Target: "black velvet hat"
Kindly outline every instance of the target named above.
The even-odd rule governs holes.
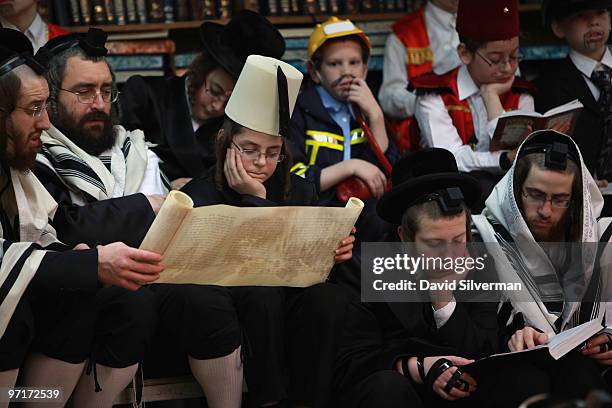
[[[571,15],[580,11],[604,9],[612,9],[612,0],[544,0],[542,7],[542,11],[543,21],[545,25],[550,25],[555,18],[562,18]]]
[[[481,187],[475,178],[459,172],[454,156],[450,151],[440,148],[427,148],[414,152],[409,152],[394,166],[392,176],[392,189],[383,195],[377,206],[377,211],[380,217],[393,224],[399,225],[406,209],[412,206],[429,200],[430,196],[436,196],[441,206],[449,204],[464,202],[468,207],[474,204],[481,196]]]
[[[68,49],[79,46],[89,57],[104,57],[108,54],[108,50],[105,47],[106,40],[108,35],[105,31],[97,28],[90,28],[86,34],[70,34],[64,35],[54,38],[49,41],[41,48],[46,50],[55,56]]]
[[[280,59],[285,52],[285,41],[278,29],[264,17],[257,13],[249,10],[242,10],[234,15],[232,19],[226,25],[210,22],[204,22],[200,29],[200,37],[207,53],[233,77],[238,78],[248,56],[255,54]]]
[[[48,64],[48,59],[41,56],[35,58],[33,54],[33,47],[29,39],[22,33],[16,30],[4,28],[0,28],[0,76],[9,72],[21,65],[26,65],[33,69],[36,73],[41,74],[46,71]]]

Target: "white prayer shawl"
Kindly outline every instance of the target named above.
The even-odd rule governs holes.
[[[0,299],[0,337],[3,336],[16,307],[38,269],[46,251],[41,249],[51,244],[59,242],[56,237],[56,232],[49,222],[53,217],[57,208],[57,204],[44,187],[30,171],[22,172],[11,169],[9,181],[6,173],[0,174],[1,184],[12,183],[3,193],[2,200],[2,205],[11,204],[12,210],[5,208],[10,213],[16,209],[19,219],[19,226],[20,242],[10,243],[6,242],[0,224],[0,287],[8,287],[8,293]],[[19,270],[14,267],[22,261],[23,265]],[[12,193],[16,202],[12,202],[13,198]]]
[[[527,325],[535,327],[548,333],[556,333],[555,322],[559,317],[548,311],[542,299],[542,294],[554,292],[550,284],[542,285],[534,283],[536,277],[557,276],[555,268],[546,253],[535,240],[521,214],[514,195],[513,183],[515,166],[511,168],[497,185],[486,201],[486,207],[482,215],[473,216],[474,224],[494,259],[500,282],[523,282],[523,292],[509,291],[504,294],[506,300],[512,303],[513,315],[521,311]],[[603,198],[596,184],[585,165],[580,154],[583,198],[582,221],[582,242],[598,243],[599,239],[597,218],[603,206]],[[572,265],[567,273],[584,274],[579,277],[585,291],[590,282],[596,258],[596,244],[583,246],[581,265]],[[581,302],[566,302],[563,309],[561,331],[577,325],[576,312],[580,309]],[[512,245],[505,241],[494,229],[490,221],[499,223],[508,231],[513,241]],[[597,304],[592,311],[597,314],[591,318],[601,317],[605,306]],[[531,301],[525,301],[526,290]],[[563,295],[563,288],[559,287],[559,293]]]
[[[115,145],[110,149],[97,156],[90,155],[78,146],[52,125],[49,130],[42,133],[43,150],[37,155],[37,161],[52,169],[55,173],[70,190],[72,202],[78,205],[83,205],[87,203],[83,192],[98,200],[103,200],[138,193],[144,179],[148,160],[144,134],[141,130],[127,131],[121,126],[115,126],[116,138]]]

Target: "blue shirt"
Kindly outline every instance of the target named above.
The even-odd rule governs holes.
[[[332,118],[340,127],[342,131],[344,139],[343,150],[343,160],[349,160],[351,157],[351,145],[350,124],[351,116],[354,116],[352,108],[348,103],[339,101],[329,94],[322,85],[317,85],[316,89],[321,99],[323,105]]]

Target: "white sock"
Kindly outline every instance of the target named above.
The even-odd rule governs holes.
[[[0,387],[6,387],[10,388],[14,387],[16,382],[19,371],[19,369],[12,369],[14,370],[0,371]],[[8,401],[4,402],[0,402],[0,408],[7,408],[9,403]]]
[[[49,402],[45,402],[45,408],[63,407],[74,389],[83,370],[85,363],[74,364],[51,358],[39,353],[31,353],[26,360],[23,370],[23,386],[30,387],[62,388],[63,401]],[[40,408],[40,404],[36,402],[22,404],[23,408]]]
[[[189,363],[192,373],[203,389],[206,397],[207,403],[210,408],[241,408],[243,377],[243,368],[240,353],[241,348],[239,347],[230,354],[219,358],[203,360],[194,359],[189,355]]]
[[[112,407],[114,401],[121,391],[125,389],[132,380],[138,368],[138,363],[124,368],[113,368],[97,364],[96,368],[97,373],[98,382],[103,391],[95,392],[95,385],[93,372],[89,374],[83,372],[74,393],[73,400],[73,408],[79,408],[83,407],[90,408],[108,408]]]

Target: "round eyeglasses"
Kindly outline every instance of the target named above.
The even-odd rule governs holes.
[[[258,160],[262,154],[268,162],[281,162],[285,159],[285,155],[278,152],[260,152],[259,150],[249,149],[244,149],[242,148],[234,142],[231,143],[238,149],[239,154],[245,157],[250,160]]]

